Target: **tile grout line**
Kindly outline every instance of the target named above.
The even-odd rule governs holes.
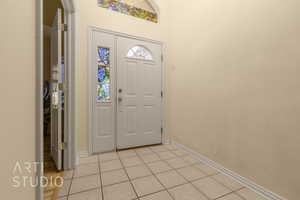
[[[84,190],[77,192],[71,194],[70,191],[71,191],[71,187],[73,183],[74,179],[79,179],[85,177],[99,175],[97,174],[91,174],[79,177],[75,177],[75,172],[77,168],[75,166],[75,169],[73,169],[72,177],[70,179],[66,179],[71,181],[68,191],[68,194],[62,197],[67,197],[68,200],[69,196],[70,196],[86,192],[95,190],[95,189],[99,188],[99,187],[87,189],[88,190]],[[86,163],[82,165],[89,164],[96,164],[96,162],[92,162],[94,163]]]
[[[175,200],[175,199],[168,190],[161,182],[152,171],[150,168],[144,161],[140,156],[139,154],[138,156],[142,161],[146,167],[150,172],[162,186],[165,190],[162,190],[165,191],[166,191],[173,200]],[[152,193],[155,194],[161,192],[163,191],[156,191],[158,192]],[[155,152],[150,148],[151,151],[154,152],[155,155],[157,153]],[[144,196],[150,195],[152,194],[147,194],[147,195]],[[158,154],[157,156],[160,158],[160,157]]]
[[[143,159],[142,159],[140,155],[137,156],[142,160],[142,161],[146,168],[150,171],[151,175],[149,176],[154,176],[157,181],[161,184],[164,189],[165,190],[155,192],[155,193],[144,195],[145,196],[146,196],[158,193],[164,191],[166,191],[170,196],[173,200],[175,200],[172,195],[171,195],[167,189],[155,175],[154,172],[152,172],[151,168],[146,164],[148,163],[145,163]],[[159,155],[150,148],[149,148],[151,151],[161,159]],[[162,161],[164,160],[159,160]],[[159,162],[158,160],[157,162]]]
[[[246,178],[241,176],[235,172],[232,171],[226,168],[218,163],[199,153],[194,151],[191,149],[183,145],[176,142],[173,143],[180,149],[186,152],[187,152],[197,158],[199,161],[204,163],[205,165],[218,171],[222,174],[229,177],[233,179],[244,186],[245,187],[241,189],[247,189],[253,192],[259,196],[260,197],[266,200],[276,199],[281,200],[288,200],[271,191],[261,186]],[[236,194],[244,200],[249,200],[244,197],[238,193],[236,191]]]
[[[190,184],[198,191],[203,195],[209,200],[211,199],[203,192],[194,186],[191,181],[188,180],[180,174],[177,170],[190,166],[192,166],[198,164],[204,164],[200,162],[198,162],[193,164],[183,159],[183,161],[187,163],[188,165],[183,167],[177,168],[172,167],[166,160],[175,159],[173,158],[169,158],[171,159],[164,159],[159,161],[161,161],[168,165],[171,169],[172,170],[166,170],[168,171],[161,172],[154,174],[150,168],[150,170],[153,175],[158,179],[156,175],[157,174],[165,173],[175,170],[177,173],[187,181],[187,183],[182,184],[178,185],[168,188],[166,188],[166,190],[173,199],[174,199],[173,197],[168,190],[181,186],[188,184]],[[193,181],[196,181],[213,176],[219,173],[211,174],[210,175],[200,169],[197,168],[197,169],[207,175],[205,176],[200,178]],[[187,154],[180,156],[175,155],[177,156],[174,158],[180,157],[179,158],[186,156],[191,156],[188,152]],[[158,153],[161,153],[159,152],[152,151],[160,158],[161,158]],[[167,151],[161,151],[163,152],[167,152],[172,150],[165,150]],[[165,186],[162,183],[163,187]],[[176,150],[175,148],[174,152]],[[148,167],[147,164],[146,166]],[[179,150],[178,148],[177,150]]]
[[[128,182],[128,180],[123,180],[125,181],[121,181],[116,183],[105,185],[102,187],[108,187],[113,186],[119,184]],[[125,169],[121,169],[119,170],[123,170]]]
[[[209,200],[211,199],[204,193],[204,192],[200,190],[192,184],[192,181],[190,181],[178,172],[178,169],[173,169],[178,173],[176,174],[180,174],[178,175],[182,177],[188,182],[182,185],[189,184],[195,189],[199,192],[206,198]],[[207,176],[199,178],[199,179],[193,181],[197,181],[211,176],[209,175],[208,174],[203,172],[203,171],[199,169],[200,171],[201,172],[202,172],[207,175]],[[193,166],[193,164],[188,163],[191,164],[185,167],[191,166],[192,168]],[[180,186],[175,186],[178,187]]]
[[[234,194],[241,198],[243,200],[248,200],[246,199],[242,196],[237,193],[239,191],[245,188],[246,187],[242,188],[239,189],[235,190],[234,190],[231,192],[223,195],[214,199],[214,200],[218,200],[224,197],[229,195]]]
[[[158,152],[154,152],[154,151],[153,152],[154,152],[154,154],[156,154],[161,160],[163,162],[166,164],[172,169],[167,171],[168,171],[174,170],[174,168],[167,162],[167,160],[175,159],[174,158],[171,158],[171,159],[165,159],[163,161],[158,153]],[[166,152],[166,151],[163,151],[163,152]],[[161,172],[161,173],[164,173],[164,172]],[[175,158],[177,158],[176,156]],[[168,151],[168,150],[167,150]],[[157,174],[158,174],[158,173]]]
[[[170,160],[171,159],[175,159],[173,158],[162,160],[159,155],[155,152],[154,152],[151,150],[153,152],[144,154],[142,155],[147,155],[154,154],[159,157],[159,160],[151,161],[146,163],[146,162],[144,163],[148,164],[157,162],[162,161]],[[119,160],[117,159],[121,160],[121,158],[117,157],[119,158],[104,161],[100,161],[101,163],[105,163],[110,162],[115,160]],[[118,170],[120,169],[111,169],[113,170],[102,171],[105,172],[109,172]],[[124,158],[130,158],[135,157],[138,155],[140,155],[141,154],[135,153],[138,154],[136,155],[131,156],[127,157]],[[137,165],[134,165],[126,168],[128,168],[135,167],[139,165],[138,163]],[[181,155],[181,156],[176,155],[176,156],[181,158],[182,157],[186,155],[187,155],[186,153],[185,155]],[[183,168],[185,167],[181,167],[177,169]],[[175,151],[177,150],[173,150],[171,151]],[[169,165],[168,162],[167,164]],[[172,168],[171,165],[170,167]]]
[[[245,188],[242,188],[238,190],[237,189],[234,193],[238,196],[243,200],[248,200],[240,194],[238,192],[243,189],[247,188],[248,187],[243,187]]]
[[[176,168],[175,171],[181,176],[189,183],[198,191],[202,194],[208,199],[211,200],[211,198],[209,197],[201,190],[192,183],[202,179],[209,178],[213,179],[215,181],[223,186],[230,191],[230,192],[223,195],[219,197],[213,199],[215,200],[219,199],[231,194],[236,193],[236,191],[243,189],[244,188],[237,189],[239,190],[234,190],[228,187],[224,184],[216,180],[216,179],[212,177],[219,174],[222,174],[218,172],[217,173],[209,174],[204,171],[200,169],[196,168],[196,170],[198,170],[204,174],[206,175],[206,176],[196,179],[192,181],[189,180],[182,175],[180,174],[178,170],[183,168]],[[188,162],[190,167],[194,167],[195,169],[194,165],[201,164],[205,165],[205,164],[198,161],[195,163],[191,163],[187,161],[185,162]],[[190,156],[192,155],[188,154],[186,155]],[[186,167],[188,167],[187,165]],[[176,187],[178,187],[177,185]],[[174,186],[173,188],[175,188]]]
[[[242,185],[242,187],[238,189],[233,189],[227,186],[221,182],[219,181],[215,178],[213,177],[220,174],[223,175],[225,175],[220,172],[219,172],[212,174],[208,175],[207,173],[202,170],[197,168],[197,170],[199,170],[208,176],[202,177],[201,178],[191,181],[189,181],[194,187],[200,191],[201,190],[197,188],[193,185],[192,181],[193,182],[195,182],[202,179],[206,178],[210,178],[212,179],[229,190],[232,191],[221,196],[214,199],[215,200],[219,199],[231,194],[235,194],[240,197],[243,199],[241,200],[248,200],[246,199],[237,193],[237,191],[239,191],[245,188],[246,188],[246,187]],[[195,164],[199,164],[199,163],[211,168],[212,167],[205,165],[207,164],[201,163],[199,160],[198,162],[191,165],[192,166],[197,165]],[[190,154],[187,155],[191,156]],[[232,180],[235,182],[237,181]],[[201,191],[203,194],[204,192]],[[179,171],[178,173],[180,174]],[[209,197],[208,199],[210,199]]]
[[[176,169],[172,168],[169,170],[156,173],[157,175],[160,174],[170,172],[176,170],[176,171],[184,168],[188,166],[186,166],[181,168]],[[216,175],[217,174],[213,174],[209,175],[205,174],[206,175],[200,178],[198,178],[192,181],[196,181],[206,178]],[[133,178],[130,180],[135,180],[137,179],[144,178],[152,176],[152,173],[149,175]],[[121,183],[128,182],[128,180],[124,181],[122,181],[120,182],[107,185],[106,185],[103,187],[111,186]],[[122,168],[118,169],[112,170],[110,171],[106,171],[102,173],[104,173],[118,171],[124,169]],[[129,168],[135,167],[143,165],[146,165],[144,164],[139,164],[141,165],[136,165],[134,166],[125,168],[125,170]],[[151,168],[150,171],[151,173]],[[200,169],[199,170],[202,172]],[[184,185],[183,183],[182,185]],[[173,186],[172,188],[174,188]],[[148,167],[147,168],[148,170]]]
[[[128,179],[129,183],[130,183],[133,190],[136,196],[137,197],[133,200],[139,200],[139,197],[136,191],[132,182],[131,181],[129,176],[127,172],[124,164],[119,154],[118,155],[119,159],[124,171],[125,171],[125,173]],[[136,153],[135,150],[134,152]]]
[[[85,163],[81,165],[95,164],[97,163],[100,179],[100,187],[92,188],[78,192],[77,192],[70,194],[71,187],[71,183],[72,185],[74,179],[77,179],[90,176],[98,175],[98,173],[94,174],[89,174],[84,176],[76,177],[75,176],[75,171],[76,169],[73,170],[72,176],[70,179],[66,179],[71,181],[70,186],[69,186],[67,195],[59,197],[66,197],[68,198],[69,196],[78,194],[90,191],[92,191],[98,188],[101,188],[101,193],[103,200],[104,198],[103,189],[104,185],[102,183],[100,162],[99,155],[101,154],[95,156],[97,156],[97,162],[89,163]],[[103,173],[115,171],[123,169],[126,172],[128,179],[127,181],[124,181],[108,185],[105,186],[105,187],[114,185],[130,181],[131,183],[131,180],[128,175],[126,169],[126,167],[124,166],[120,156],[119,156],[117,152],[118,158],[116,159],[109,160],[107,161],[119,160],[122,165],[123,168],[111,170],[105,171]],[[139,157],[137,153],[135,152],[137,154],[132,156],[126,157],[124,158]],[[128,168],[138,166],[140,165],[129,166]],[[132,180],[139,179],[137,178],[136,178]],[[144,177],[148,177],[149,176],[144,176]],[[133,189],[135,190],[133,186],[132,184]],[[137,196],[138,197],[137,193],[135,192]],[[138,177],[141,178],[143,178],[142,177]],[[152,175],[148,175],[150,176]],[[135,200],[137,200],[136,198]],[[150,171],[151,173],[151,170]]]
[[[67,196],[69,197],[75,195],[76,195],[87,192],[93,191],[101,188],[99,187],[94,187],[96,188],[92,188],[88,189],[73,193]],[[65,195],[64,197],[66,197]]]
[[[68,200],[70,193],[71,189],[73,182],[73,181],[75,174],[75,170],[74,168],[72,175],[73,176],[69,179],[70,181],[70,185],[68,189],[68,191],[66,197]]]
[[[191,184],[194,188],[195,189],[201,193],[206,198],[209,200],[211,199],[204,193],[204,192],[200,190],[192,184],[192,182],[188,180],[177,171],[178,169],[182,169],[180,168],[175,168],[171,166],[166,162],[172,169],[176,171],[177,174],[187,181],[187,183],[186,183],[172,187],[173,188],[169,188],[169,190],[174,188],[182,186],[187,184]],[[184,167],[181,168],[184,168],[190,166],[196,165],[196,163],[194,164],[192,164],[183,159],[183,161],[187,163],[188,165]],[[199,169],[202,172],[207,175],[208,174]],[[185,154],[188,156],[190,156],[190,154]],[[185,155],[183,156],[182,157],[186,156]],[[195,180],[193,181],[198,181],[196,180]],[[169,193],[168,189],[167,190]],[[207,177],[209,177],[208,175]],[[203,176],[202,178],[204,178]]]
[[[222,198],[230,195],[235,193],[236,192],[232,191],[231,192],[224,194],[218,197],[213,199],[214,200],[218,200]]]
[[[182,167],[178,168],[172,167],[167,161],[166,163],[173,169],[169,171],[175,170],[177,174],[187,181],[187,183],[182,184],[175,186],[169,188],[168,190],[174,189],[174,188],[182,186],[187,184],[191,184],[193,188],[200,192],[203,196],[209,200],[211,200],[204,192],[200,190],[192,184],[192,181],[190,181],[187,179],[177,171],[180,169],[182,169],[188,167],[192,167],[197,164],[203,164],[199,162],[193,164],[185,160],[181,157],[190,156],[191,156],[190,154],[185,152],[187,154],[184,154],[184,155],[175,157],[176,158],[180,158],[189,165]],[[210,175],[200,169],[197,168],[197,170],[198,170],[206,175],[207,176],[202,177],[198,179],[193,180],[194,182],[199,180],[213,176],[217,174],[210,174]],[[172,158],[168,159],[166,159],[163,161],[174,159]],[[178,148],[177,150],[179,150]]]
[[[104,195],[103,184],[101,170],[101,165],[99,157],[99,155],[97,155],[98,167],[99,172],[100,184],[101,192],[102,200],[104,200]]]
[[[199,192],[206,198],[209,200],[213,200],[209,197],[201,190],[194,185],[193,182],[195,182],[199,180],[205,179],[206,178],[210,178],[215,175],[219,173],[213,174],[211,174],[209,175],[200,169],[196,169],[199,170],[201,172],[202,172],[208,176],[202,177],[201,178],[191,181],[190,181],[183,176],[175,169],[178,173],[180,175],[186,180],[188,180],[186,181],[194,187],[194,189],[195,189]],[[197,164],[195,164],[191,164],[190,166],[194,167],[192,166]]]
[[[97,161],[99,162],[87,163],[81,165],[95,164],[98,163],[98,168],[100,179],[101,187],[100,185],[102,198],[104,198],[103,193],[103,187],[111,186],[114,185],[130,181],[131,183],[131,180],[129,177],[127,173],[126,168],[123,164],[123,163],[120,156],[117,157],[119,158],[106,161],[107,162],[115,160],[119,160],[122,165],[123,168],[111,170],[105,171],[103,173],[109,172],[116,171],[123,169],[126,173],[128,178],[128,180],[112,184],[104,186],[102,182],[101,173],[101,169],[100,165],[101,161],[99,160],[99,156],[97,156]],[[64,197],[69,197],[67,196],[83,193],[88,191],[92,191],[98,188],[91,188],[87,190],[83,190],[79,192],[74,192],[76,193],[70,194],[71,183],[70,186],[68,190],[68,194],[65,196],[61,196]],[[77,177],[75,177],[75,171],[74,171],[71,178],[67,180],[69,180],[73,182],[73,179],[77,179],[90,176],[97,175],[99,174],[91,174],[83,176]],[[124,159],[126,158],[139,157],[137,153],[136,154],[136,155],[131,156],[123,158]],[[138,166],[141,164],[137,165],[136,165],[128,167],[128,168]],[[131,179],[133,180],[135,180],[143,177],[137,177],[139,178]],[[144,177],[148,177],[149,176],[144,176]],[[133,186],[132,186],[134,190],[135,190]],[[137,198],[138,196],[136,192]],[[150,170],[149,170],[150,172],[152,171]],[[152,151],[151,153],[153,153]],[[150,176],[152,175],[148,175]]]
[[[238,191],[245,188],[245,186],[241,185],[242,187],[237,189],[233,189],[228,186],[227,186],[223,183],[212,176],[211,178],[218,183],[230,190],[234,192],[237,191]],[[214,175],[214,176],[219,174],[223,175],[225,174],[219,173],[217,174]],[[232,180],[235,182],[237,181]]]
[[[134,157],[138,158],[143,162],[141,163],[152,173],[149,176],[154,176],[161,185],[163,186],[164,190],[159,191],[145,195],[139,197],[133,185],[132,181],[136,180],[136,179],[148,177],[149,175],[130,179],[125,166],[118,152],[116,152],[118,158],[105,161],[103,163],[119,159],[120,163],[122,164],[122,168],[125,172],[130,183],[136,195],[137,200],[144,197],[164,191],[165,191],[170,195],[173,200],[174,198],[168,190],[188,184],[190,184],[198,191],[210,200],[202,191],[193,185],[193,182],[206,178],[210,177],[215,181],[231,191],[231,192],[225,194],[214,199],[217,200],[231,194],[235,194],[242,199],[247,200],[239,194],[237,192],[245,188],[244,187],[234,190],[228,187],[224,184],[220,182],[213,177],[218,174],[223,174],[221,173],[217,173],[209,174],[199,168],[195,168],[206,175],[206,176],[190,181],[188,180],[182,175],[178,172],[181,169],[188,167],[195,167],[196,164],[201,164],[207,166],[206,164],[199,161],[197,163],[193,163],[182,158],[186,156],[193,156],[187,153],[183,155],[178,155],[172,152],[178,150],[183,151],[178,149],[172,149],[174,150],[169,149],[162,151],[157,152],[152,150],[151,147],[146,147],[152,152],[146,153],[137,153],[138,149],[132,150],[136,153],[134,155],[122,158],[124,159]],[[160,174],[169,172],[174,170],[188,182],[183,184],[168,188],[166,188],[156,176]],[[160,172],[155,174],[148,165],[149,164],[161,161],[167,165],[172,169],[166,171]],[[172,159],[176,159],[174,158],[179,158],[184,160],[188,165],[183,167],[178,168],[174,168],[166,161]],[[142,158],[143,155],[149,155],[151,154],[157,155],[160,160],[153,161],[146,163]],[[100,174],[101,191],[102,199],[104,200],[103,188],[101,172],[101,167],[102,161],[100,161],[99,154],[97,157],[99,174]],[[164,159],[163,160],[159,154],[164,152],[170,152],[176,155],[176,157]],[[67,199],[71,195],[70,193],[72,184],[75,177],[75,170],[73,170],[72,177],[70,178],[71,182],[68,190]],[[114,184],[106,185],[108,186],[123,183],[128,181],[123,181]],[[137,164],[132,166],[126,167],[129,168],[136,167],[142,164]],[[109,170],[102,173],[108,172],[120,170],[121,169],[113,169],[115,170]],[[74,194],[85,192],[84,190],[80,192]],[[86,191],[94,190],[94,188]],[[90,162],[85,164],[91,164]],[[86,175],[91,177],[92,175]],[[75,178],[81,178],[80,176]],[[81,176],[84,177],[86,176]],[[67,196],[62,196],[65,197]]]

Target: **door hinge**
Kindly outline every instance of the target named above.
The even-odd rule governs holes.
[[[67,143],[64,142],[59,144],[59,149],[61,150],[65,150],[67,147]]]
[[[163,134],[163,127],[161,127],[161,134]]]
[[[68,25],[66,24],[61,24],[61,30],[64,32],[68,31]]]
[[[164,94],[163,95],[163,91],[161,91],[161,98],[163,98]]]
[[[162,53],[161,55],[161,61],[163,62],[164,61],[164,57]]]

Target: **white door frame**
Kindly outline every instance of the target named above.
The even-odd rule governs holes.
[[[141,37],[131,35],[123,33],[105,29],[97,27],[98,26],[89,26],[88,29],[88,54],[87,52],[88,58],[88,63],[89,68],[88,72],[89,78],[88,80],[90,80],[88,86],[89,95],[89,99],[88,104],[89,104],[88,119],[88,133],[89,131],[88,138],[89,143],[88,146],[88,154],[91,155],[93,154],[92,141],[93,137],[92,128],[92,124],[93,120],[92,119],[93,100],[91,99],[93,95],[92,90],[92,82],[90,77],[92,72],[91,71],[91,66],[93,66],[91,54],[93,38],[93,32],[105,33],[108,34],[112,35],[116,37],[121,37],[139,40],[142,41],[157,44],[161,46],[162,50],[162,54],[165,55],[164,50],[164,46],[163,42],[158,41]],[[164,112],[165,97],[163,97],[161,108],[161,115],[163,131],[162,136],[162,143],[164,144],[168,143],[168,135],[166,131],[165,125]],[[163,94],[165,94],[165,86],[164,82],[165,70],[165,66],[163,56],[161,64],[162,70],[161,77]],[[116,77],[114,81],[115,82],[115,86],[113,89],[117,90],[116,87],[117,86],[116,81]],[[116,59],[116,53],[113,59]],[[117,147],[117,145],[116,144],[115,147],[115,151]],[[117,131],[117,127],[115,127],[116,132]],[[114,142],[117,144],[117,141]],[[117,73],[116,71],[115,69],[115,73]],[[115,126],[117,125],[116,123]]]
[[[67,31],[65,34],[66,38],[65,43],[65,62],[66,80],[66,84],[65,93],[67,93],[66,104],[67,105],[65,115],[67,116],[67,120],[65,123],[66,127],[64,137],[64,141],[67,145],[67,150],[64,151],[64,169],[71,169],[75,168],[76,164],[77,155],[76,150],[76,88],[76,75],[77,63],[76,59],[77,51],[77,25],[76,27],[77,21],[77,16],[75,12],[75,0],[61,0],[64,10],[64,19],[67,26]]]
[[[44,197],[43,192],[42,182],[40,177],[43,176],[43,165],[42,165],[44,158],[44,151],[43,144],[44,136],[43,138],[44,130],[43,122],[44,124],[43,109],[43,86],[44,82],[43,77],[43,67],[44,69],[43,60],[43,0],[36,0],[36,28],[36,48],[35,52],[36,56],[36,111],[36,149],[35,161],[37,162],[37,171],[36,175],[38,178],[38,186],[36,187],[35,194],[37,200],[43,200]]]
[[[68,143],[69,151],[66,151],[64,157],[65,169],[75,168],[76,164],[76,129],[75,124],[76,120],[75,91],[75,74],[77,67],[76,56],[78,51],[77,48],[77,16],[75,12],[75,0],[61,0],[63,5],[67,22],[69,29],[67,33],[68,40],[66,41],[67,53],[65,57],[66,62],[68,63],[66,67],[69,72],[67,80],[70,87],[68,89],[69,94],[68,107],[68,116],[70,116],[68,119],[68,130],[66,140]],[[43,144],[44,140],[43,120],[43,86],[44,82],[43,77],[43,67],[44,69],[43,60],[43,37],[44,33],[43,18],[43,0],[36,0],[36,75],[36,111],[36,155],[37,171],[36,176],[40,178],[38,178],[38,185],[36,188],[36,200],[43,200],[44,198],[43,191],[45,190],[42,186],[41,178],[43,174],[44,148]]]

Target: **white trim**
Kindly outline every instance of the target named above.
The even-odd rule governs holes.
[[[93,130],[92,126],[93,114],[93,100],[92,98],[94,97],[92,89],[93,86],[92,81],[92,76],[91,78],[92,72],[92,50],[91,52],[92,47],[93,35],[93,31],[89,26],[88,28],[88,35],[87,33],[88,39],[88,47],[87,51],[88,61],[88,79],[86,80],[89,80],[87,85],[88,85],[87,91],[88,91],[88,133],[87,135],[88,139],[88,153],[90,156],[93,152]]]
[[[76,103],[76,75],[77,63],[76,56],[77,48],[76,50],[77,45],[77,41],[76,35],[77,29],[76,22],[77,24],[77,19],[75,11],[75,0],[61,0],[65,12],[65,16],[64,18],[65,22],[68,26],[68,30],[65,34],[66,38],[65,43],[65,69],[66,73],[65,82],[66,89],[65,93],[67,94],[66,99],[67,103],[65,104],[66,110],[65,131],[66,133],[63,141],[67,143],[67,149],[64,153],[64,170],[69,169],[75,168],[76,164]]]
[[[73,148],[74,154],[73,152],[74,168],[76,165],[76,161],[77,155],[76,155],[78,151],[76,144],[77,144],[77,136],[78,134],[77,129],[78,131],[77,124],[77,107],[76,94],[77,96],[76,89],[77,84],[76,81],[77,71],[79,67],[79,60],[80,54],[79,56],[80,50],[79,52],[80,44],[79,21],[78,0],[72,0],[72,4],[74,7],[74,11],[72,14],[72,25],[73,23],[72,40],[73,45],[72,54],[73,56],[72,61],[74,66],[72,67],[74,68],[72,77],[74,80],[72,87],[73,92],[72,97],[73,100],[72,105],[73,111],[74,111],[72,120],[73,136],[74,134],[73,142],[74,146]]]
[[[180,144],[174,141],[172,141],[173,144],[196,157],[198,160],[207,165],[215,169],[225,175],[230,177],[246,187],[264,197],[270,200],[287,200],[286,198],[282,197],[267,189],[242,176],[226,168],[220,164],[214,161],[213,161],[197,152],[189,148],[182,144]]]
[[[68,168],[75,168],[76,148],[76,112],[76,76],[77,66],[76,57],[77,49],[76,51],[77,43],[78,41],[76,37],[77,37],[76,31],[77,27],[76,24],[77,22],[75,13],[71,12],[73,13],[68,12],[68,25],[69,29],[68,34],[68,58],[69,62],[68,69],[68,87],[69,85],[68,92],[69,97],[68,104],[69,107],[68,112],[69,134],[68,143],[69,141],[69,164]]]
[[[35,131],[36,136],[35,140],[36,144],[35,155],[35,160],[38,164],[37,167],[37,171],[36,175],[38,179],[38,185],[35,190],[35,195],[37,200],[42,200],[44,197],[43,189],[42,185],[41,178],[44,174],[43,173],[44,151],[43,145],[44,135],[44,127],[43,123],[44,123],[43,93],[43,67],[44,69],[43,60],[43,21],[43,0],[35,0],[36,7],[35,5],[36,16],[35,20],[36,26],[35,25],[36,31],[35,30],[36,37],[35,54],[36,80],[35,79],[36,87],[36,101],[35,108],[36,106],[35,119],[36,124]]]
[[[61,2],[65,11],[69,12],[67,13],[71,13],[75,12],[75,9],[74,0],[61,0]]]
[[[81,151],[83,152],[79,152],[77,156],[79,158],[89,157],[91,155],[86,151]]]
[[[82,151],[84,152],[79,152],[76,156],[76,160],[75,164],[77,167],[80,163],[80,158],[85,158],[90,156],[90,154],[86,151]]]
[[[147,42],[160,45],[162,50],[163,55],[165,55],[164,43],[160,41],[150,39],[142,37],[130,35],[125,33],[118,32],[97,27],[98,26],[88,26],[87,32],[88,31],[87,37],[88,43],[88,48],[87,53],[88,59],[87,63],[89,67],[88,74],[88,80],[92,80],[91,73],[91,67],[90,67],[92,63],[91,54],[92,43],[93,37],[93,31],[104,33],[112,35],[116,37],[120,37],[138,40],[145,42]],[[87,137],[89,143],[88,145],[88,149],[89,155],[93,155],[92,140],[92,122],[93,120],[91,119],[92,115],[93,104],[92,103],[92,83],[93,82],[89,81],[87,91],[89,92],[88,109],[89,107],[88,120],[88,132]],[[161,106],[162,114],[161,113],[163,130],[162,139],[162,144],[167,144],[170,142],[166,131],[164,115],[164,107],[165,95],[164,96]],[[163,93],[165,94],[165,86],[164,82],[165,80],[165,67],[164,62],[165,64],[165,57],[164,59],[161,63],[162,71],[162,85],[161,85]],[[115,151],[117,147],[117,142],[116,140],[115,147]],[[116,55],[115,58],[116,60]]]
[[[169,144],[170,142],[170,138],[169,134],[167,134],[165,118],[165,111],[166,105],[165,107],[166,95],[166,88],[165,79],[166,67],[165,63],[166,51],[165,46],[162,42],[161,46],[162,54],[163,58],[161,62],[162,67],[161,80],[161,84],[163,95],[161,105],[161,117],[163,130],[162,137],[162,143],[165,144]]]
[[[101,28],[99,27],[90,25],[89,28],[92,31],[96,31],[109,34],[121,37],[125,37],[126,38],[139,40],[152,43],[162,45],[163,43],[163,42],[155,40],[150,39],[143,37],[135,36],[120,32],[110,30]]]

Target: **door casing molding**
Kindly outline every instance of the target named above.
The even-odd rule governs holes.
[[[88,106],[88,135],[87,133],[88,141],[88,155],[92,155],[93,153],[92,142],[93,137],[92,128],[92,122],[93,122],[92,118],[93,100],[90,98],[94,98],[93,97],[91,89],[93,87],[92,82],[90,78],[91,74],[92,58],[92,51],[91,53],[93,38],[93,32],[97,32],[102,33],[113,35],[115,37],[121,37],[138,40],[145,42],[147,42],[157,44],[161,46],[162,50],[162,54],[164,55],[164,43],[160,41],[150,39],[142,37],[130,35],[128,34],[110,30],[105,29],[97,27],[98,26],[89,26],[88,29],[88,51],[87,53],[88,57],[88,61],[87,65],[89,66],[88,75],[88,80],[90,80],[88,84],[87,83],[88,87],[87,89],[89,93]],[[166,131],[165,125],[164,112],[165,97],[164,96],[162,101],[161,108],[161,115],[163,131],[162,136],[162,142],[163,144],[168,143],[168,135]],[[165,67],[164,60],[162,60],[161,64],[162,69],[161,78],[162,84],[161,82],[163,94],[164,93],[165,95],[165,83],[164,85]],[[117,141],[115,141],[115,151],[117,148]],[[115,91],[116,89],[117,83],[115,86]],[[117,131],[117,127],[115,127],[116,132]],[[114,81],[115,81],[116,84],[116,78]],[[116,59],[116,55],[115,58],[113,59]],[[117,125],[116,123],[115,126]]]
[[[36,85],[36,109],[35,124],[36,122],[35,133],[36,137],[35,138],[36,144],[35,161],[38,163],[37,168],[36,176],[38,177],[38,185],[35,190],[35,195],[37,200],[41,200],[44,198],[43,191],[42,183],[40,177],[43,176],[43,166],[42,164],[44,159],[43,136],[44,131],[43,130],[44,128],[43,121],[44,120],[43,113],[43,66],[44,68],[43,61],[43,0],[35,0],[36,6],[35,10],[36,14],[35,22],[36,24],[36,32],[35,30],[36,37],[36,41],[35,52],[36,58],[35,62],[36,68],[36,81],[35,79]]]
[[[64,169],[71,169],[75,168],[76,164],[76,134],[76,85],[77,55],[78,50],[77,49],[77,44],[78,40],[77,35],[77,16],[75,0],[61,0],[65,12],[65,16],[64,20],[68,27],[68,30],[65,35],[68,38],[65,41],[66,52],[65,53],[65,63],[67,74],[66,80],[67,102],[67,114],[66,112],[67,117],[67,121],[65,124],[67,128],[65,133],[64,140],[67,144],[67,149],[64,153]]]
[[[76,150],[76,128],[75,124],[76,120],[75,83],[76,79],[75,73],[77,68],[76,55],[78,51],[77,48],[77,19],[78,17],[75,11],[76,4],[76,0],[61,0],[63,6],[66,14],[67,23],[70,30],[67,33],[68,37],[68,41],[66,41],[68,52],[66,58],[68,71],[71,72],[67,80],[68,80],[69,89],[68,114],[68,127],[67,140],[70,150],[66,152],[64,156],[68,160],[64,160],[66,169],[75,168],[76,164],[77,155]],[[44,139],[43,120],[43,70],[43,36],[44,32],[43,27],[43,0],[35,0],[36,4],[36,65],[36,121],[36,152],[35,159],[38,164],[36,176],[39,177],[43,176],[43,167],[44,153],[43,143]],[[41,187],[41,178],[38,178],[39,181],[35,191],[36,191],[36,200],[44,200],[43,187]]]

